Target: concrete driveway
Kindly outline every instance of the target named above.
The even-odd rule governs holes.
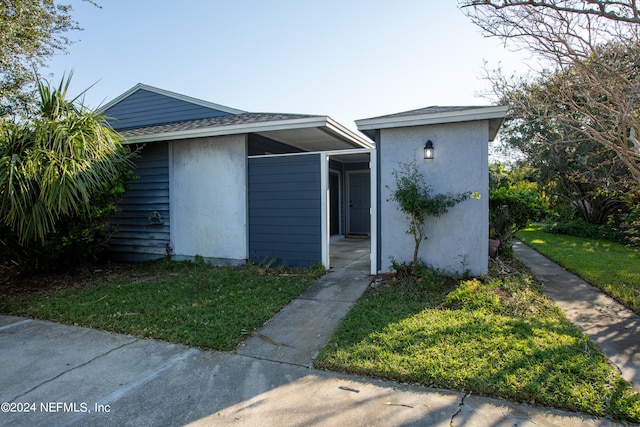
[[[269,361],[247,356],[194,349],[175,344],[142,339],[90,329],[0,315],[0,402],[4,402],[0,414],[0,426],[166,426],[197,425],[279,426],[503,426],[612,426],[620,424],[583,415],[524,405],[460,393],[403,385],[320,371],[293,364]]]

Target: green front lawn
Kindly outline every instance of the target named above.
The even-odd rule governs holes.
[[[517,233],[517,237],[528,245],[605,292],[635,312],[640,314],[640,251],[617,243],[603,240],[591,239],[543,232],[543,226],[537,225],[528,228]]]
[[[178,343],[196,347],[228,351],[233,350],[239,342],[247,338],[246,333],[260,327],[280,309],[303,292],[321,273],[321,269],[308,270],[275,268],[270,269],[253,266],[239,267],[213,267],[203,263],[173,262],[162,261],[114,267],[112,271],[107,270],[76,276],[34,277],[22,284],[14,282],[8,289],[3,289],[5,296],[0,303],[0,313],[32,317]]]
[[[640,398],[617,373],[597,347],[566,319],[557,306],[544,296],[535,282],[524,270],[499,261],[492,265],[492,275],[488,278],[452,282],[427,271],[419,278],[389,278],[384,284],[369,290],[353,308],[315,362],[316,367],[403,382],[465,391],[533,404],[544,405],[640,422]]]
[[[558,308],[540,292],[539,287],[518,263],[498,260],[492,264],[491,274],[483,279],[451,280],[424,269],[419,277],[389,277],[375,289],[370,289],[352,309],[316,361],[316,367],[411,383],[460,390],[522,402],[550,406],[640,422],[640,395],[633,392],[610,365],[599,349],[566,320]],[[158,262],[114,267],[78,276],[35,277],[23,283],[10,282],[0,286],[4,297],[0,302],[0,313],[28,316],[225,351],[233,350],[247,332],[259,327],[283,306],[301,293],[320,274],[321,270],[268,269],[253,266],[215,268],[199,263]]]

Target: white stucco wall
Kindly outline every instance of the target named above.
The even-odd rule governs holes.
[[[427,183],[433,187],[432,194],[452,192],[457,193],[468,191],[479,192],[482,198],[467,200],[455,206],[440,218],[427,218],[425,230],[428,239],[421,243],[419,258],[431,267],[449,272],[469,272],[474,275],[486,274],[488,264],[488,121],[480,121],[386,129],[381,130],[379,146],[381,160],[379,173],[381,181],[380,213],[381,271],[389,271],[391,257],[400,262],[410,262],[413,256],[414,244],[413,236],[406,234],[408,221],[395,202],[389,200],[396,186],[392,171],[399,168],[399,164],[415,161],[425,176]],[[433,160],[424,160],[423,149],[428,138],[434,142],[435,155]]]
[[[247,144],[245,135],[227,136],[175,141],[171,143],[170,154],[171,244],[175,259],[189,259],[198,255],[212,262],[225,263],[240,263],[247,259]]]

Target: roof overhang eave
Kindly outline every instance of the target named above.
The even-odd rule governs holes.
[[[153,134],[141,135],[125,136],[125,144],[146,143],[173,140],[191,139],[196,138],[208,137],[277,131],[296,130],[308,128],[322,128],[335,138],[340,139],[358,148],[372,148],[374,144],[366,138],[355,133],[344,127],[327,116],[316,116],[304,118],[264,122],[248,123],[208,127],[203,128],[168,132],[161,132]]]
[[[374,148],[375,145],[372,140],[361,135],[345,127],[339,123],[335,121],[329,117],[326,117],[327,121],[326,129],[340,139],[350,143],[356,148],[368,148],[366,149]]]
[[[494,126],[489,126],[495,128],[494,137],[507,114],[508,106],[493,106],[489,107],[472,108],[465,110],[426,114],[420,114],[404,116],[374,118],[358,120],[356,124],[359,130],[369,135],[373,134],[375,130],[402,127],[429,125],[481,120],[489,120],[494,122]],[[497,119],[497,128],[495,124]]]
[[[490,142],[494,141],[500,129],[506,118],[507,117],[503,117],[501,118],[490,119],[489,122],[489,142]]]

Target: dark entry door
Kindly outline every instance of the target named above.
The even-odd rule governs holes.
[[[370,172],[353,172],[349,174],[349,228],[348,232],[352,234],[370,234]]]

